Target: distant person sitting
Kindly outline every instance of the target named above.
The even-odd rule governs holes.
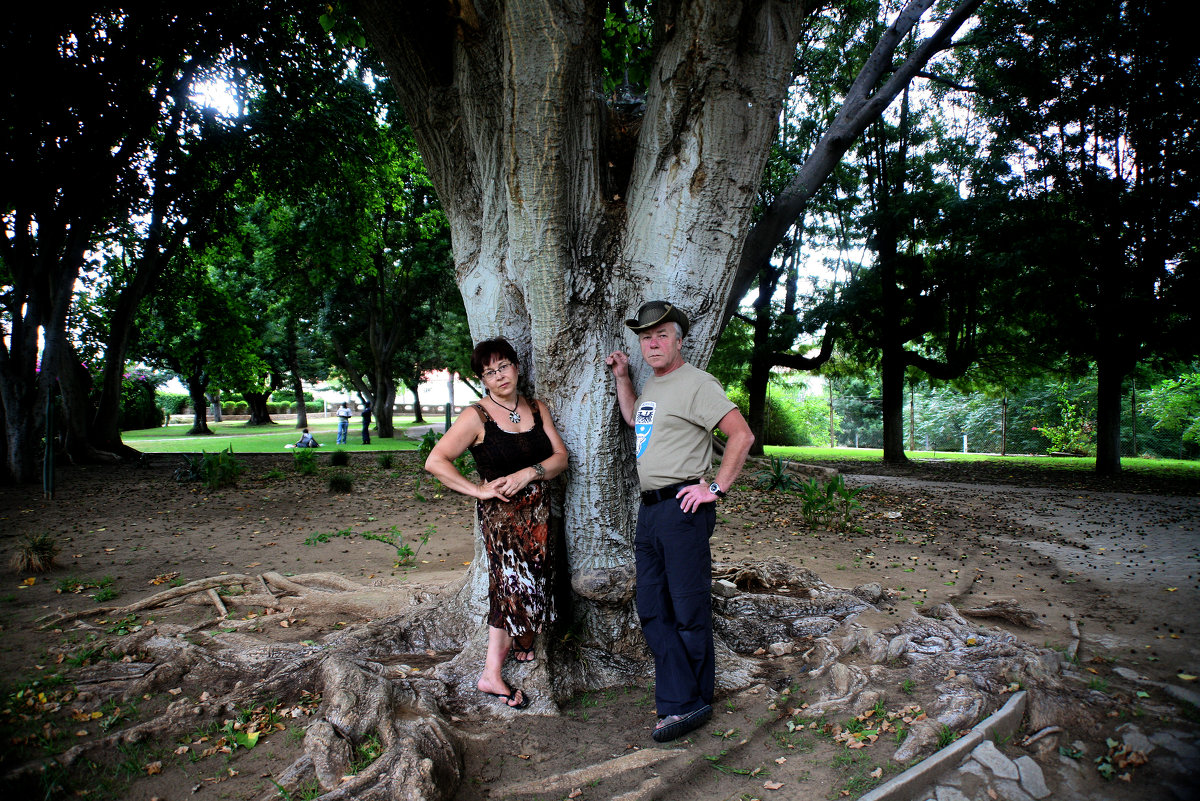
[[[318,443],[309,432],[308,428],[304,428],[302,432],[301,438],[297,441],[293,447],[300,448],[313,448],[320,447]]]

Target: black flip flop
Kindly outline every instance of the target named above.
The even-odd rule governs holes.
[[[515,689],[509,694],[492,693],[485,691],[481,691],[485,695],[490,696],[504,700],[504,705],[511,709],[519,710],[527,708],[530,703],[529,697],[520,689]],[[519,692],[521,699],[520,703],[514,704],[510,703]]]

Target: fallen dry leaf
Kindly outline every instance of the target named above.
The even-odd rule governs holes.
[[[568,795],[568,798],[573,799],[578,797],[582,795],[582,790],[578,788],[574,788]]]
[[[144,766],[145,772],[149,775],[155,775],[162,772],[162,761],[154,761]]]
[[[785,785],[781,782],[777,782],[768,780],[764,783],[763,788],[771,790],[777,790],[783,787]]]

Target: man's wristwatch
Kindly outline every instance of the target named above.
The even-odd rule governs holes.
[[[715,481],[709,485],[708,490],[719,498],[724,498],[726,494]]]

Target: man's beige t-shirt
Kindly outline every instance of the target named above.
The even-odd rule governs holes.
[[[680,367],[661,377],[650,375],[638,399],[634,417],[638,471],[642,491],[656,489],[683,481],[702,478],[711,466],[713,453],[711,432],[725,415],[736,407],[713,376],[685,362]]]

